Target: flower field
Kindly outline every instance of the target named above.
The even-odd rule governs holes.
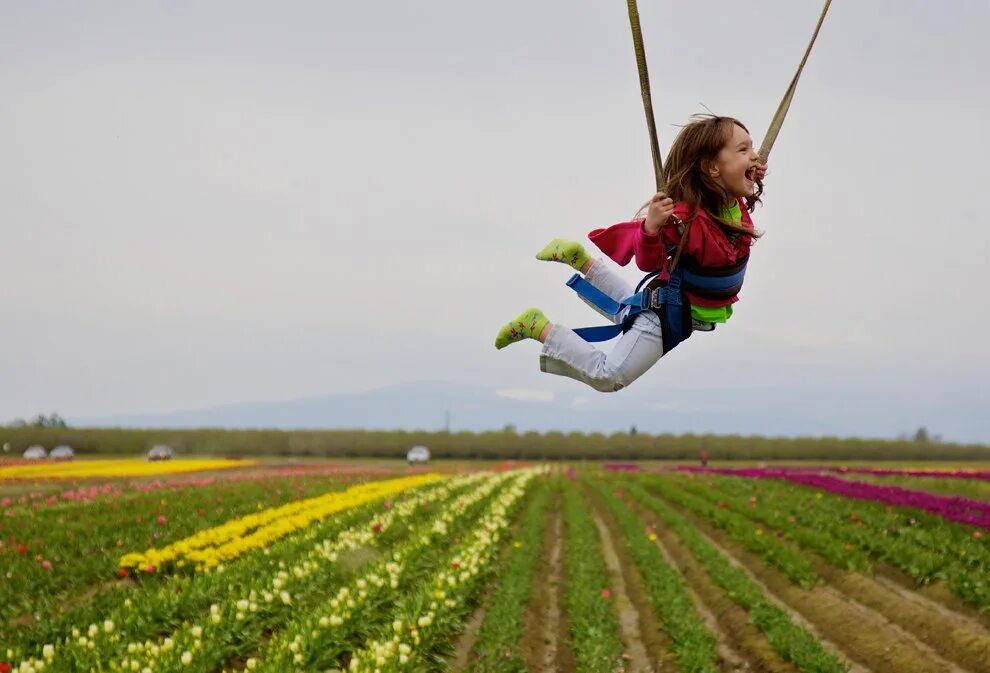
[[[150,462],[137,459],[128,460],[112,459],[110,460],[97,460],[58,462],[22,462],[6,465],[0,465],[0,481],[47,479],[76,479],[154,476],[236,468],[254,465],[257,461],[249,460],[204,459],[188,459]]]
[[[984,515],[990,502],[924,488],[934,479],[958,484],[982,470],[787,468],[643,468],[637,465],[503,466],[499,469],[423,471],[395,464],[368,469],[313,464],[302,467],[243,466],[202,476],[92,472],[69,477],[40,474],[0,483],[0,673],[39,671],[230,672],[560,671],[713,673],[718,671],[947,673],[990,672],[990,535]]]

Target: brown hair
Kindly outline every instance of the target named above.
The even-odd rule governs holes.
[[[708,175],[706,169],[731,139],[734,126],[738,126],[748,133],[748,129],[735,118],[707,114],[692,116],[692,121],[682,128],[672,144],[664,169],[665,193],[675,202],[685,202],[691,207],[686,223],[690,223],[699,207],[706,212],[734,239],[740,234],[748,234],[758,239],[763,234],[743,224],[729,221],[719,217],[725,205],[734,201],[734,197]],[[759,202],[763,189],[762,181],[756,178],[756,192],[746,198],[746,207],[751,213]]]

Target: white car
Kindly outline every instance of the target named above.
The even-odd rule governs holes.
[[[23,458],[29,460],[37,460],[44,459],[47,454],[45,448],[39,445],[32,445],[25,450],[23,454]]]
[[[407,461],[409,464],[420,463],[428,463],[430,457],[430,453],[427,447],[423,446],[414,446],[407,452]]]
[[[150,461],[169,460],[173,458],[173,452],[170,446],[164,445],[156,445],[149,450],[147,458]]]
[[[65,445],[59,445],[52,449],[52,450],[49,454],[49,458],[53,460],[72,460],[74,457],[74,451],[71,446]]]

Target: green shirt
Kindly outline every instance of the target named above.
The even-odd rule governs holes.
[[[733,313],[732,305],[720,307],[704,307],[691,304],[691,311],[692,319],[697,321],[715,323],[725,323]],[[725,220],[735,222],[742,222],[741,210],[737,201],[731,208],[725,209],[720,212],[720,217]]]

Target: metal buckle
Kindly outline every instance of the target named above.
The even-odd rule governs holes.
[[[664,303],[662,300],[662,293],[664,289],[663,287],[659,287],[650,291],[649,304],[649,309],[656,309],[662,307]]]

